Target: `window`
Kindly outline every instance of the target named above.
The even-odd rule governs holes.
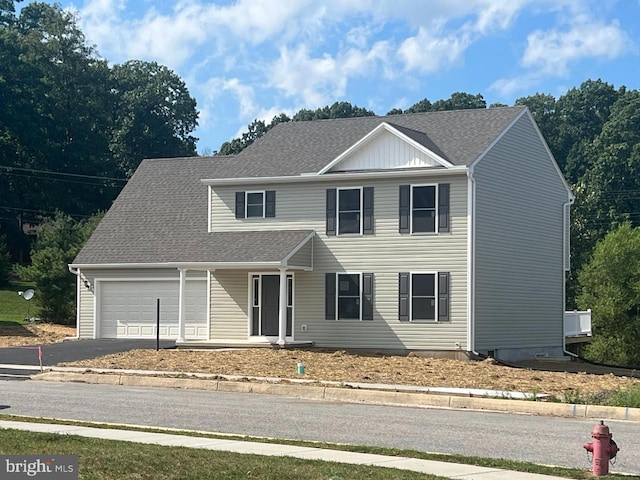
[[[449,190],[449,184],[439,184],[437,185],[401,185],[399,196],[399,233],[434,233],[450,231]]]
[[[449,272],[430,273],[417,272],[415,273],[399,273],[399,321],[449,321]]]
[[[338,274],[337,283],[337,305],[338,319],[360,319],[360,274]]]
[[[416,186],[412,187],[412,204],[411,208],[412,224],[411,230],[415,233],[436,232],[436,187],[432,184],[427,186]]]
[[[240,219],[247,218],[256,218],[275,217],[275,191],[252,191],[246,192],[242,191],[235,194],[235,216]]]
[[[326,194],[326,231],[328,236],[352,234],[374,234],[373,203],[373,187],[358,187],[356,188],[327,189]]]
[[[255,217],[264,217],[264,192],[246,192],[246,218]]]
[[[361,201],[362,191],[359,187],[355,189],[338,189],[338,234],[361,234]]]
[[[325,300],[326,312],[325,318],[329,320],[373,320],[373,274],[369,273],[326,273],[326,296]]]

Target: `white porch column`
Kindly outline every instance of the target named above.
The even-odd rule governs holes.
[[[287,300],[287,272],[286,268],[280,268],[279,293],[279,333],[278,344],[283,347],[286,343]]]
[[[186,275],[186,269],[179,269],[180,276],[179,285],[179,306],[178,329],[179,329],[177,342],[184,342],[185,330],[185,314],[186,310],[185,305],[185,297]]]

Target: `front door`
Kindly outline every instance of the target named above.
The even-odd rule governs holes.
[[[279,332],[279,284],[280,282],[279,275],[262,275],[261,298],[262,298],[261,307],[261,334],[264,336],[278,336]]]
[[[251,335],[258,336],[279,337],[279,316],[280,276],[271,274],[257,274],[252,276],[252,296]],[[293,279],[292,275],[287,275],[287,287],[286,297],[287,301],[286,310],[286,336],[292,336],[293,316]]]

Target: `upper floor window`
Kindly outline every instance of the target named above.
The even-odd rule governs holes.
[[[401,185],[399,193],[399,233],[433,233],[450,231],[450,215],[449,184],[430,185]]]
[[[235,216],[240,219],[245,218],[256,218],[275,217],[275,191],[241,191],[235,193]]]
[[[327,189],[326,194],[326,231],[327,235],[364,234],[373,234],[373,187],[356,187],[352,188]]]

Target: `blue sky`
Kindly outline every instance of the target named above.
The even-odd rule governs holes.
[[[239,135],[256,118],[268,121],[282,111],[291,116],[301,108],[313,109],[344,100],[383,115],[394,107],[406,108],[426,97],[433,101],[450,97],[453,92],[482,93],[488,104],[498,102],[510,105],[518,98],[541,92],[559,96],[588,79],[601,79],[617,86],[640,89],[640,0],[248,0],[228,1],[206,0],[58,0],[63,7],[75,10],[88,41],[113,65],[131,59],[156,61],[169,67],[184,79],[200,110],[198,151],[217,150],[223,142]]]

